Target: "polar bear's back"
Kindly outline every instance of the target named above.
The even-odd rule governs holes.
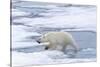
[[[58,41],[55,43],[62,43],[63,42],[67,44],[68,43],[72,43],[73,40],[72,35],[67,32],[50,32],[46,34],[45,37],[49,37],[47,38],[53,42],[53,40]]]

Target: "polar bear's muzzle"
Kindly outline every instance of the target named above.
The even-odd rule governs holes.
[[[40,38],[38,38],[37,37],[36,42],[40,44],[41,42]]]

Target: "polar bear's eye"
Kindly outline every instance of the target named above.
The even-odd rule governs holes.
[[[45,38],[45,36],[42,37]]]

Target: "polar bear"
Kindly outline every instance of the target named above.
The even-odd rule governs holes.
[[[50,50],[48,49],[52,50],[56,50],[65,51],[66,48],[70,48],[71,47],[73,49],[74,49],[75,52],[79,51],[78,50],[78,46],[70,33],[66,32],[49,32],[43,35],[38,39],[37,40],[38,43],[42,43],[46,45],[45,50]],[[71,46],[69,47],[67,46]]]

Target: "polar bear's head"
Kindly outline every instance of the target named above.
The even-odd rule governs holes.
[[[48,39],[45,35],[40,37],[36,40],[39,44],[45,45],[46,46],[45,49],[46,50],[50,49],[49,48],[49,46],[47,46],[51,43],[48,41]]]

